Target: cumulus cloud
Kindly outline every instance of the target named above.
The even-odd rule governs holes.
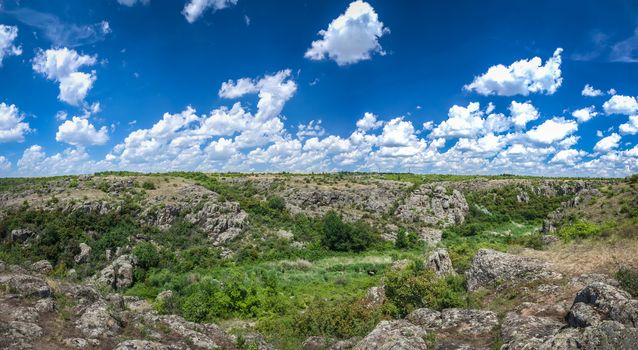
[[[619,131],[624,135],[628,134],[633,135],[635,135],[638,131],[638,115],[631,115],[633,116],[629,116],[627,123],[624,123],[619,126]]]
[[[237,4],[238,0],[190,0],[185,6],[182,13],[185,17],[189,23],[194,23],[205,11],[209,9],[213,11],[221,10]]]
[[[2,156],[0,156],[0,171],[6,172],[10,170],[11,168],[11,163],[6,157]]]
[[[608,152],[612,150],[613,149],[618,148],[621,137],[620,135],[616,133],[612,133],[611,135],[603,138],[596,143],[594,147],[594,151],[601,152]]]
[[[122,143],[116,145],[109,157],[112,161],[118,161],[121,165],[141,169],[148,167],[169,169],[194,168],[215,162],[224,163],[229,167],[246,161],[246,154],[239,152],[243,149],[265,145],[283,140],[286,136],[283,122],[280,115],[286,102],[295,94],[297,86],[290,78],[291,70],[283,70],[274,74],[255,79],[245,78],[224,82],[218,93],[220,97],[237,99],[247,94],[257,94],[259,98],[256,113],[250,113],[238,101],[230,107],[220,107],[211,111],[209,115],[198,116],[193,108],[189,107],[180,113],[175,114],[165,113],[162,119],[156,123],[149,129],[141,129],[131,132]],[[313,130],[318,133],[319,122],[314,122],[301,128],[306,132]]]
[[[631,96],[617,95],[613,95],[610,99],[603,104],[603,108],[606,114],[610,115],[613,114],[621,114],[628,115],[635,114],[638,110],[638,103],[635,97]]]
[[[536,108],[532,105],[530,101],[522,103],[512,101],[509,109],[513,123],[519,129],[524,129],[529,121],[533,121],[539,118],[540,114]]]
[[[363,117],[356,122],[356,126],[361,130],[365,131],[377,129],[383,125],[383,122],[378,120],[378,117],[372,113],[368,112],[365,112]]]
[[[66,48],[59,49],[49,49],[45,51],[40,50],[33,60],[33,70],[43,75],[48,79],[58,82],[60,91],[58,98],[62,101],[75,106],[80,105],[84,100],[96,79],[95,71],[88,73],[77,71],[84,66],[93,66],[96,62],[96,56],[92,56],[79,54],[74,50]]]
[[[2,66],[4,58],[10,56],[17,56],[22,54],[22,51],[20,47],[13,44],[18,35],[18,28],[14,26],[9,26],[0,24],[0,67]]]
[[[0,104],[0,143],[15,142],[23,142],[25,134],[31,131],[28,123],[24,122],[24,116],[15,105],[8,105],[4,102]]]
[[[589,106],[591,107],[587,107],[579,109],[578,109],[572,112],[572,116],[577,119],[580,123],[586,122],[595,117],[599,114],[595,110],[595,106]]]
[[[76,146],[101,145],[106,143],[109,138],[108,133],[108,129],[104,126],[97,130],[93,124],[89,123],[88,119],[75,116],[71,120],[67,120],[59,126],[56,135],[56,141],[63,142]]]
[[[593,97],[601,96],[604,94],[602,90],[596,89],[590,85],[588,84],[586,84],[581,92],[582,96]]]
[[[561,117],[554,117],[554,118],[547,120],[538,126],[526,133],[528,139],[534,142],[548,145],[561,140],[575,132],[579,128],[576,122],[571,120],[567,120]]]
[[[585,151],[572,149],[566,149],[560,151],[554,155],[550,162],[551,163],[561,163],[565,164],[572,165],[578,162],[587,154]]]
[[[333,60],[339,65],[346,65],[370,59],[373,53],[385,54],[379,42],[380,38],[389,31],[379,19],[377,14],[370,4],[360,0],[352,2],[344,13],[332,21],[326,29],[319,32],[321,39],[312,42],[311,47],[305,52],[305,57],[314,60],[322,60],[327,58]]]
[[[26,149],[17,163],[18,175],[36,176],[51,175],[52,173],[61,175],[66,174],[86,174],[113,168],[112,164],[105,161],[93,161],[83,148],[72,147],[67,149],[62,152],[48,156],[41,145],[33,145]]]
[[[320,120],[316,121],[312,119],[309,123],[305,124],[298,124],[298,130],[296,134],[297,138],[302,139],[308,137],[313,137],[322,136],[325,134],[325,130],[321,125],[322,121]]]
[[[508,66],[500,64],[495,66],[490,67],[486,73],[475,78],[472,83],[464,86],[465,91],[473,91],[482,95],[491,95],[508,96],[521,95],[526,96],[532,93],[544,93],[550,95],[555,93],[562,83],[561,71],[560,67],[562,62],[561,58],[562,48],[557,48],[552,57],[547,60],[544,65],[539,57],[535,57],[531,59],[523,59],[515,62]]]
[[[432,130],[429,137],[441,137],[446,139],[460,137],[472,137],[478,134],[484,127],[483,113],[480,109],[480,104],[477,102],[472,102],[466,107],[455,105],[450,108],[448,112],[448,119],[442,122]]]

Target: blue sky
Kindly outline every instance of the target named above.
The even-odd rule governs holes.
[[[638,101],[638,4],[630,1],[366,1],[149,0],[51,1],[0,0],[0,176],[52,175],[110,170],[165,171],[169,170],[238,171],[406,171],[430,173],[622,176],[638,171]]]

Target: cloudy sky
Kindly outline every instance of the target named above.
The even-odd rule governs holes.
[[[26,176],[88,173],[105,170],[167,171],[174,170],[231,171],[406,171],[424,173],[481,174],[503,173],[570,176],[624,176],[638,171],[638,4],[634,1],[474,1],[200,0],[0,0],[0,176]]]

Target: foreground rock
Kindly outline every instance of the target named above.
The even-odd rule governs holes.
[[[436,275],[441,276],[446,276],[455,274],[450,257],[448,252],[446,248],[441,248],[436,250],[430,255],[426,261],[425,266],[435,272]]]
[[[423,328],[404,320],[395,320],[391,321],[381,321],[371,333],[370,333],[355,346],[353,350],[376,350],[381,349],[426,350],[427,344],[424,339],[426,332]]]
[[[481,288],[493,286],[501,282],[516,283],[522,283],[540,280],[547,280],[558,279],[563,276],[559,273],[551,271],[547,265],[537,260],[500,252],[489,249],[480,249],[473,259],[470,268],[466,273],[467,289],[473,291]]]
[[[497,315],[494,312],[485,310],[459,309],[445,309],[440,312],[425,308],[414,310],[406,319],[412,323],[421,327],[428,331],[436,334],[437,345],[441,348],[448,349],[466,348],[477,349],[489,349],[493,343],[494,335],[499,323]]]

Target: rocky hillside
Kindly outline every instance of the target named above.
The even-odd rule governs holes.
[[[638,300],[638,239],[637,235],[638,194],[633,177],[625,180],[524,178],[509,176],[487,177],[425,176],[405,174],[227,174],[177,173],[155,174],[108,173],[85,176],[0,180],[0,310],[9,310],[0,314],[0,349],[398,349],[638,349]]]

